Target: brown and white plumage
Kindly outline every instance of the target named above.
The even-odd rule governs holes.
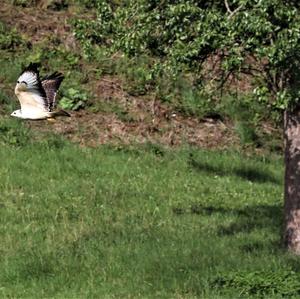
[[[44,77],[41,81],[42,86],[46,94],[46,96],[48,108],[51,112],[56,106],[56,98],[57,92],[59,88],[62,81],[63,81],[64,77],[62,73],[55,72],[52,74]]]
[[[58,89],[64,77],[61,73],[56,72],[41,79],[40,80],[37,64],[31,63],[24,69],[18,79],[15,89],[15,93],[19,100],[21,107],[21,109],[15,111],[10,115],[25,119],[32,119],[36,120],[40,119],[53,118],[57,116],[70,116],[68,113],[62,110],[56,111],[54,110],[56,106],[56,97]]]

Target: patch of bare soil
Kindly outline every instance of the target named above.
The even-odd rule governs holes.
[[[116,115],[112,114],[93,113],[86,111],[72,112],[72,117],[68,119],[66,118],[58,120],[54,123],[49,123],[44,121],[38,122],[33,122],[30,124],[31,128],[44,131],[54,131],[82,145],[94,146],[107,143],[123,144],[152,142],[173,146],[178,146],[182,144],[189,144],[203,147],[224,148],[238,142],[236,137],[232,134],[232,130],[220,121],[216,122],[208,119],[201,122],[192,118],[185,118],[179,115],[172,114],[170,119],[168,115],[161,116],[149,113],[146,118],[142,118],[139,120],[129,122],[125,122],[119,119]],[[142,114],[146,115],[143,110]]]
[[[7,1],[3,1],[0,6],[0,20],[12,28],[16,28],[20,33],[25,35],[30,41],[32,45],[41,41],[46,40],[55,44],[64,44],[67,49],[74,49],[76,46],[76,42],[71,30],[70,21],[74,14],[68,9],[60,11],[51,10],[46,8],[49,3],[47,0],[40,0],[35,8],[16,6]]]
[[[126,143],[124,144],[150,142],[164,144],[170,146],[178,146],[184,144],[194,145],[204,147],[223,148],[239,142],[235,136],[231,127],[222,122],[211,119],[199,120],[196,118],[183,116],[173,111],[166,105],[152,98],[144,98],[134,97],[129,95],[123,91],[121,86],[117,79],[109,78],[106,77],[94,83],[93,90],[98,100],[108,104],[117,104],[122,108],[123,118],[112,112],[99,112],[95,113],[85,110],[70,113],[72,117],[57,120],[55,123],[41,122],[32,122],[31,127],[39,130],[48,131],[55,131],[64,136],[83,145],[94,146],[107,143]]]
[[[152,97],[136,97],[128,95],[122,88],[122,83],[118,78],[104,77],[97,81],[91,80],[88,84],[95,97],[95,102],[103,103],[107,106],[113,103],[121,107],[121,115],[112,111],[92,112],[88,110],[73,112],[71,118],[58,119],[54,124],[47,121],[32,122],[28,124],[32,129],[42,131],[54,131],[82,145],[95,146],[106,143],[141,143],[148,142],[159,143],[172,146],[177,146],[183,144],[188,144],[205,147],[223,148],[239,142],[233,131],[231,126],[218,120],[209,119],[201,120],[191,117],[187,117],[175,112],[171,108]],[[46,38],[53,41],[53,35],[59,44],[63,44],[67,49],[74,49],[76,45],[68,20],[73,16],[71,11],[56,11],[43,8],[43,0],[39,8],[23,8],[14,6],[5,1],[0,7],[0,20],[12,27],[16,27],[18,31],[27,36],[33,44]]]

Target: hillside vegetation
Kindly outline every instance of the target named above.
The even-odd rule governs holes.
[[[121,5],[117,2],[98,1],[94,2],[40,1],[13,2],[5,1],[1,10],[2,18],[1,61],[1,76],[3,100],[6,104],[18,106],[7,97],[15,98],[13,92],[15,79],[24,65],[32,61],[40,63],[42,75],[58,69],[66,76],[60,92],[61,104],[65,109],[75,110],[74,119],[53,125],[51,129],[83,144],[94,145],[110,142],[118,143],[149,142],[173,145],[189,144],[207,147],[225,147],[231,145],[266,149],[276,151],[281,148],[280,114],[275,110],[265,108],[264,104],[257,100],[252,92],[250,78],[242,77],[240,81],[235,80],[223,90],[213,88],[206,83],[214,73],[210,68],[215,65],[212,60],[205,75],[182,69],[180,62],[165,59],[167,53],[166,40],[161,43],[166,47],[157,52],[160,47],[150,44],[154,36],[143,41],[148,32],[163,32],[151,21],[160,17],[155,14],[146,19],[148,6],[139,5],[140,12],[136,12],[136,5]],[[189,13],[189,6],[177,5],[181,10],[172,11],[166,17],[175,22],[171,24],[177,41],[184,38],[177,35],[180,30],[181,18]],[[123,33],[132,15],[139,15],[136,26],[127,35]],[[145,35],[130,39],[141,23],[145,24]],[[173,46],[174,55],[181,56]],[[39,125],[44,131],[49,126]],[[163,38],[158,34],[156,43]]]

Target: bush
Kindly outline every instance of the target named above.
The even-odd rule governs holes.
[[[66,89],[63,94],[63,96],[59,102],[59,106],[63,108],[63,109],[72,110],[78,110],[84,108],[87,104],[88,97],[86,92],[71,87],[71,88]]]
[[[19,46],[23,44],[24,44],[24,42],[20,35],[19,35],[15,29],[9,30],[1,21],[0,24],[0,49],[3,50],[9,50],[13,51],[14,50]]]

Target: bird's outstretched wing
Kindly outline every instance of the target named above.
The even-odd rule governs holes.
[[[56,104],[56,100],[57,90],[59,89],[60,85],[64,78],[63,74],[58,72],[54,72],[53,74],[46,76],[43,79],[42,77],[41,83],[46,95],[48,107],[49,111],[53,111],[53,108],[54,110]]]
[[[20,75],[17,81],[17,85],[15,91],[16,94],[19,100],[21,105],[21,109],[34,109],[34,110],[38,109],[44,111],[49,111],[49,105],[46,93],[42,85],[41,81],[39,77],[39,72],[37,68],[37,64],[31,63],[30,62],[29,66],[24,69]],[[26,90],[22,90],[20,93],[18,89],[18,84],[22,83],[26,85]]]

